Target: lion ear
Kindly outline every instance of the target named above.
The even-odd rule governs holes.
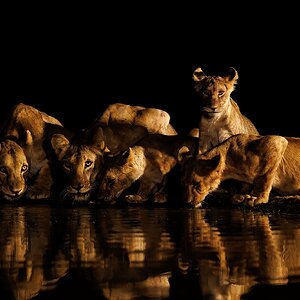
[[[198,161],[200,164],[202,169],[204,168],[208,170],[214,170],[218,168],[221,162],[221,155],[219,152],[218,154],[212,157],[207,157],[207,155],[206,154],[200,155],[198,155],[196,161]]]
[[[200,81],[205,77],[206,77],[206,76],[200,67],[198,68],[193,72],[193,76],[192,77],[195,82],[199,82]]]
[[[54,134],[51,138],[51,143],[53,150],[54,148],[55,153],[59,160],[61,160],[65,153],[69,147],[70,143],[68,139],[62,134]]]
[[[121,164],[125,164],[134,157],[134,152],[132,148],[133,147],[129,147],[128,149],[121,152],[120,159]]]
[[[230,67],[228,71],[227,75],[224,76],[224,79],[229,82],[233,84],[231,85],[235,85],[237,83],[238,77],[239,79],[238,73],[235,68],[231,67]]]
[[[100,127],[96,129],[92,136],[92,145],[98,149],[101,153],[105,153],[110,152],[109,148],[106,145],[105,140],[105,136],[102,128]]]
[[[101,141],[99,145],[99,147],[102,153],[109,153],[110,151],[107,146],[106,146],[104,141]]]
[[[33,139],[32,134],[30,130],[26,130],[25,133],[25,144],[28,146],[33,144]]]
[[[177,159],[180,164],[184,164],[185,161],[189,158],[193,156],[191,150],[186,146],[182,146],[179,150],[177,155]]]

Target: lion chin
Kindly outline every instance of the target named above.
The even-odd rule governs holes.
[[[10,202],[16,202],[21,199],[24,194],[23,192],[23,194],[16,196],[11,196],[6,194],[2,194],[2,197],[5,201]]]

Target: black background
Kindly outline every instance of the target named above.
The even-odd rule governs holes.
[[[164,109],[170,113],[172,123],[178,132],[187,132],[190,128],[197,126],[199,109],[191,73],[200,66],[207,75],[213,75],[231,66],[239,72],[238,84],[231,97],[239,104],[241,111],[253,121],[261,134],[279,134],[289,136],[299,136],[298,106],[299,98],[299,52],[297,26],[297,19],[293,17],[293,7],[280,7],[263,10],[258,6],[249,6],[235,7],[234,12],[228,7],[224,8],[215,3],[208,8],[200,3],[186,8],[181,5],[165,6],[151,6],[146,3],[129,7],[125,3],[121,6],[114,1],[111,6],[95,7],[82,6],[56,7],[15,7],[2,11],[6,18],[3,22],[1,40],[1,61],[0,116],[2,121],[12,106],[19,102],[27,103],[56,117],[67,127],[77,130],[102,113],[109,103],[120,102]]]

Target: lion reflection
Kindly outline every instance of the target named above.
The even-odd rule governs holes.
[[[0,216],[0,287],[1,295],[10,295],[10,299],[30,299],[38,295],[47,293],[53,299],[57,298],[62,290],[75,295],[78,291],[94,293],[101,299],[132,299],[142,297],[146,298],[181,299],[191,292],[196,298],[213,299],[239,299],[258,283],[264,283],[270,285],[286,285],[290,277],[295,278],[300,275],[300,225],[287,218],[279,220],[271,216],[256,212],[245,211],[237,209],[231,210],[210,209],[192,210],[149,209],[145,208],[109,209],[95,209],[84,207],[57,210],[49,207],[1,207]]]

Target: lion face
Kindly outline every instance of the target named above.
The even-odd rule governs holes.
[[[105,168],[101,175],[101,178],[98,193],[98,198],[106,202],[112,202],[118,198],[122,193],[124,191],[128,188],[137,180],[142,176],[145,170],[145,161],[144,148],[137,146],[135,146],[115,156],[105,158]]]
[[[28,177],[29,165],[27,159],[23,150],[18,144],[10,140],[6,140],[0,144],[0,193],[4,199],[10,201],[14,201],[20,199],[25,192],[27,188],[26,181],[27,175]]]
[[[230,68],[228,75],[222,77],[220,76],[206,76],[201,69],[202,68],[198,68],[194,71],[193,78],[196,83],[195,88],[201,102],[202,112],[207,115],[211,117],[215,116],[221,113],[226,109],[226,104],[230,101],[230,96],[236,84],[238,77],[237,71],[233,68]]]
[[[84,202],[90,199],[90,197],[96,185],[96,181],[99,170],[100,162],[99,163],[100,158],[96,151],[93,147],[85,146],[86,145],[77,146],[71,145],[61,160],[62,166],[67,182],[65,189],[62,191],[62,195],[63,199],[70,199],[76,202]]]
[[[192,157],[187,160],[183,166],[183,170],[181,179],[184,193],[184,201],[190,204],[194,207],[200,207],[202,202],[206,197],[209,193],[217,189],[221,181],[221,173],[219,169],[220,161],[220,157],[219,155],[211,159],[202,159],[198,157]]]
[[[93,145],[77,145],[70,144],[69,140],[62,134],[54,134],[51,140],[51,143],[60,163],[64,174],[65,182],[64,188],[61,192],[61,196],[63,200],[70,201],[77,203],[87,202],[90,198],[97,184],[97,178],[103,159],[103,154],[100,149]]]

